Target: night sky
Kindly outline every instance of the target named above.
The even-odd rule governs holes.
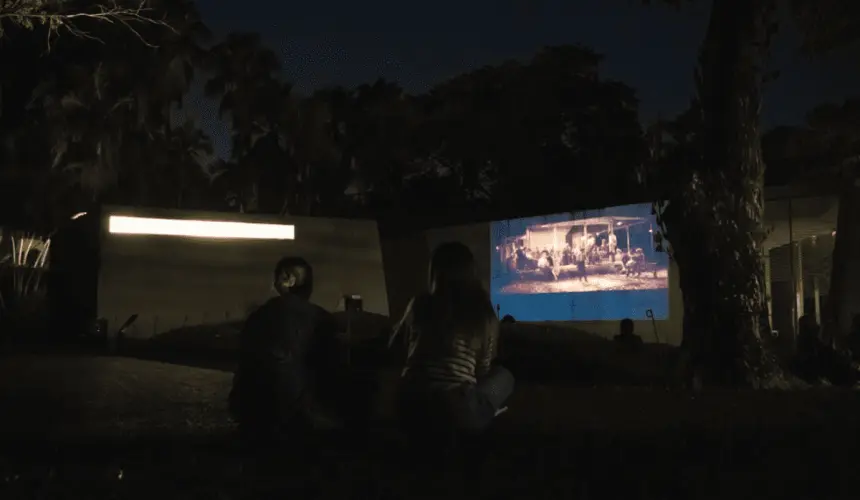
[[[605,55],[603,77],[622,81],[638,90],[643,121],[647,122],[659,116],[671,116],[687,107],[692,91],[692,78],[698,47],[705,30],[709,2],[701,1],[679,11],[663,7],[641,7],[639,0],[441,0],[429,2],[327,0],[314,2],[274,2],[270,0],[243,0],[239,2],[200,0],[199,5],[207,25],[219,36],[232,31],[257,31],[268,46],[281,55],[285,78],[304,92],[335,84],[350,86],[383,78],[401,83],[410,92],[422,92],[437,82],[466,71],[512,58],[528,58],[542,46],[581,43]],[[772,65],[783,74],[769,86],[765,97],[764,126],[799,123],[806,112],[821,101],[840,101],[860,89],[860,73],[845,68],[857,68],[856,59],[844,53],[810,61],[797,53],[797,37],[786,29],[773,50]],[[196,98],[188,111],[198,116],[205,130],[214,136],[218,155],[228,155],[227,127],[219,121],[213,104]]]

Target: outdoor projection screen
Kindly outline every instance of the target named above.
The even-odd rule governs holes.
[[[493,302],[499,306],[501,315],[512,315],[517,321],[616,321],[624,318],[646,319],[646,311],[651,310],[656,320],[669,319],[668,255],[655,250],[654,235],[657,225],[649,204],[638,204],[579,212],[493,222],[491,228],[491,295]]]

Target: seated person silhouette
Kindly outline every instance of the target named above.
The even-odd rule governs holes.
[[[618,345],[628,349],[639,349],[643,344],[642,338],[634,333],[634,325],[633,320],[629,318],[625,318],[620,323],[620,333],[614,337],[614,341]]]
[[[858,374],[853,364],[850,353],[838,351],[830,344],[821,340],[821,329],[813,315],[805,315],[798,319],[797,347],[793,364],[793,370],[800,378],[812,382],[824,379],[837,386],[852,386],[858,382]]]
[[[488,294],[484,289],[478,276],[473,255],[467,247],[459,243],[444,243],[432,253],[429,274],[429,291],[413,298],[404,315],[392,334],[389,345],[401,337],[407,345],[407,354],[398,389],[398,413],[405,430],[414,437],[425,439],[429,436],[459,431],[479,431],[485,429],[497,415],[505,410],[503,405],[513,391],[514,377],[506,368],[494,365],[499,335],[499,323]]]
[[[274,271],[273,284],[278,294],[248,316],[240,337],[239,360],[229,400],[230,410],[242,433],[251,438],[269,439],[283,437],[296,430],[337,426],[337,422],[321,405],[315,390],[319,383],[336,371],[337,359],[336,326],[330,314],[309,301],[313,288],[313,269],[303,258],[287,257],[278,262]]]
[[[848,348],[854,362],[860,362],[860,315],[855,315],[852,317],[852,321],[848,337]]]
[[[809,315],[804,315],[798,319],[798,332],[796,344],[796,350],[793,364],[795,369],[799,376],[807,380],[812,380],[821,376],[822,369],[821,364],[824,349],[819,337],[820,329],[814,317]]]

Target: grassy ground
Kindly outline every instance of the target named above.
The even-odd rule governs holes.
[[[309,448],[294,443],[266,456],[248,452],[234,437],[224,404],[230,384],[230,373],[108,356],[20,356],[0,362],[0,440],[0,480],[5,481],[3,498],[274,498],[290,494],[298,498],[457,498],[470,491],[483,498],[745,498],[856,498],[860,461],[855,450],[859,435],[860,396],[851,391],[815,390],[791,393],[713,391],[698,394],[642,388],[569,388],[521,383],[506,415],[501,416],[481,452],[448,453],[449,465],[419,475],[412,465],[417,461],[390,425],[381,424],[366,434],[309,436]],[[388,405],[382,400],[378,412],[384,417]]]
[[[607,385],[642,385],[663,386],[672,385],[676,376],[675,364],[676,348],[667,345],[648,344],[638,353],[620,352],[613,342],[583,332],[565,331],[563,341],[534,341],[547,336],[547,327],[524,324],[504,325],[501,357],[505,365],[512,369],[519,379],[532,383],[545,383],[582,386]],[[183,365],[232,371],[235,367],[235,360],[241,323],[188,327],[165,333],[149,340],[125,339],[120,346],[120,353],[128,357],[161,361]],[[353,358],[357,363],[370,356],[368,362],[375,366],[385,363],[391,354],[371,352],[386,344],[385,338],[379,343],[380,319],[372,318],[376,321],[369,327],[355,332],[355,337],[361,341],[355,343]]]

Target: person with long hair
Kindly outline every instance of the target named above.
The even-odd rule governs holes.
[[[429,273],[429,290],[413,298],[393,332],[388,345],[393,345],[396,339],[402,339],[406,346],[406,360],[402,372],[398,396],[399,415],[404,424],[424,430],[429,426],[477,431],[486,427],[503,408],[504,403],[513,391],[514,377],[508,370],[494,363],[498,347],[499,323],[489,296],[478,277],[475,260],[470,250],[462,243],[445,243],[436,248],[431,258]]]

